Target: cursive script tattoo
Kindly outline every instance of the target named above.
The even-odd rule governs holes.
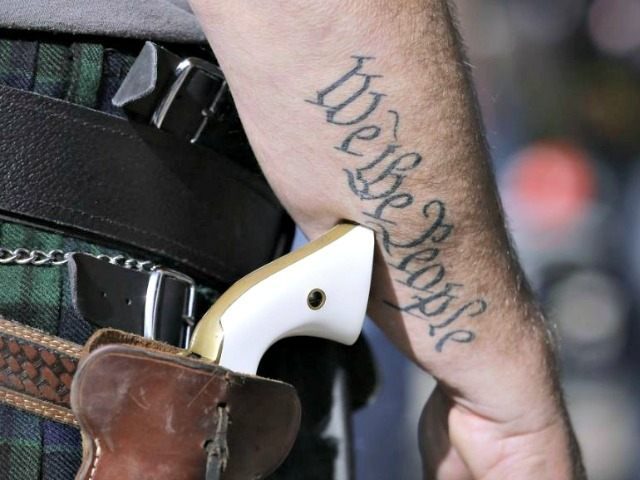
[[[400,141],[401,115],[396,109],[383,107],[388,95],[377,90],[374,85],[384,76],[369,71],[376,57],[357,55],[352,57],[354,65],[326,87],[315,92],[315,97],[305,101],[325,111],[327,123],[345,131],[342,139],[334,148],[348,160],[344,171],[348,187],[364,204],[363,214],[370,219],[367,223],[379,236],[382,248],[390,259],[387,263],[394,273],[393,281],[408,287],[413,293],[411,300],[403,306],[387,300],[383,303],[397,310],[426,322],[428,335],[435,340],[435,350],[441,353],[449,343],[465,344],[474,341],[477,335],[468,324],[489,309],[485,298],[464,299],[464,285],[450,279],[441,254],[442,245],[454,234],[455,226],[450,220],[446,203],[441,199],[433,198],[423,203],[417,202],[413,192],[406,187],[405,180],[424,160],[420,153],[404,147]],[[399,233],[398,219],[409,211],[423,218],[425,227],[411,239]]]

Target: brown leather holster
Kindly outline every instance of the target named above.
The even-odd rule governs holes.
[[[0,397],[1,401],[48,418],[80,426],[83,438],[83,463],[76,480],[166,479],[195,480],[214,479],[239,480],[263,478],[276,469],[288,454],[296,437],[300,421],[300,403],[294,387],[280,382],[231,372],[221,367],[185,356],[182,350],[114,330],[102,330],[93,336],[84,349],[21,325],[0,318]]]

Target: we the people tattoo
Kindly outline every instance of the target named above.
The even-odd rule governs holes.
[[[364,215],[370,218],[368,224],[377,231],[383,248],[390,258],[399,260],[390,261],[389,265],[395,273],[393,280],[410,288],[415,293],[409,303],[401,305],[388,301],[383,302],[393,308],[426,321],[428,334],[436,340],[435,350],[440,353],[450,343],[471,343],[477,336],[466,320],[472,320],[487,311],[488,305],[485,299],[464,299],[464,284],[450,279],[441,256],[442,245],[453,235],[455,227],[450,221],[446,203],[435,197],[422,204],[416,202],[414,195],[405,185],[405,180],[424,160],[420,153],[404,147],[399,140],[402,123],[401,114],[395,109],[385,107],[387,95],[374,87],[382,75],[368,72],[376,57],[358,55],[353,57],[353,66],[328,86],[315,92],[315,97],[305,101],[325,110],[327,123],[344,130],[344,137],[334,148],[345,156],[346,164],[344,171],[348,187],[364,204]],[[400,238],[398,224],[407,212],[424,218],[424,229],[413,238]]]

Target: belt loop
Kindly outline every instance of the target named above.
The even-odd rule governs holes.
[[[124,108],[125,112],[140,122],[149,123],[158,128],[188,140],[192,143],[200,143],[205,131],[210,135],[217,130],[224,131],[229,130],[229,119],[233,106],[227,83],[221,69],[211,62],[195,57],[182,58],[151,42],[147,42],[122,83],[112,102],[116,106]]]
[[[189,139],[191,143],[197,143],[210,120],[220,114],[224,96],[228,93],[227,83],[220,69],[213,64],[197,58],[191,57],[181,61],[175,69],[175,79],[153,113],[151,123],[160,129],[167,129],[166,123],[169,115],[173,113],[179,116],[193,115],[194,111],[189,111],[180,105],[185,97],[190,97],[197,104],[203,105],[196,114],[201,117],[198,127]],[[195,94],[189,95],[189,86],[199,81],[212,86],[212,92],[200,90],[201,95]],[[207,107],[206,102],[209,95],[214,97]],[[187,118],[187,123],[191,119]]]

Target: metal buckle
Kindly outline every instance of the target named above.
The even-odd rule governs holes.
[[[188,289],[187,299],[181,320],[184,322],[184,331],[182,348],[187,348],[190,343],[192,334],[195,324],[195,316],[196,290],[195,281],[190,277],[174,270],[158,268],[151,272],[146,294],[144,314],[144,328],[143,335],[148,338],[153,339],[157,338],[157,331],[158,327],[157,323],[163,280],[168,277],[181,281],[185,283],[185,288]]]
[[[152,115],[150,122],[158,128],[162,128],[169,113],[175,106],[182,92],[195,77],[197,75],[204,75],[212,79],[220,82],[220,86],[213,100],[209,106],[201,110],[202,119],[199,126],[190,138],[190,143],[197,143],[210,120],[218,114],[218,109],[221,105],[223,97],[228,90],[227,82],[221,70],[213,64],[203,60],[194,57],[190,57],[181,61],[176,68],[175,72],[176,78]]]

